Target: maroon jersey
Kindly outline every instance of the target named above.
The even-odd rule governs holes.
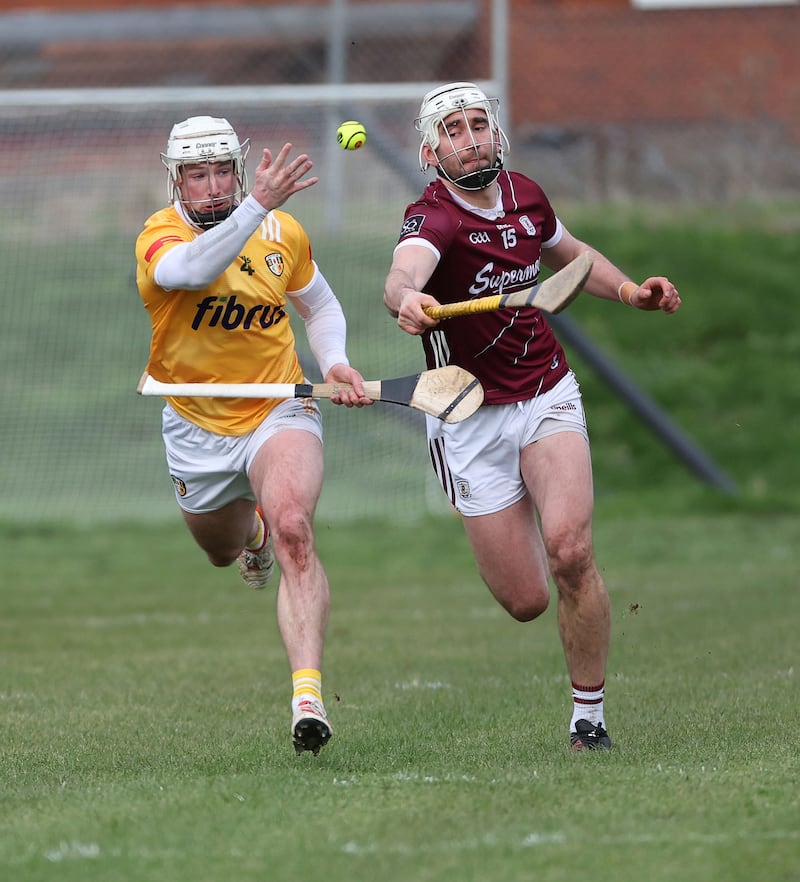
[[[443,304],[515,291],[535,284],[539,274],[542,243],[552,240],[560,226],[543,189],[524,175],[503,171],[497,179],[502,201],[502,212],[492,221],[458,204],[441,180],[428,184],[420,199],[407,207],[399,244],[423,241],[436,249],[441,258],[424,290]],[[473,373],[483,385],[486,404],[499,404],[528,399],[553,387],[569,370],[563,351],[540,310],[526,307],[442,320],[436,328],[421,335],[428,369],[454,363]]]

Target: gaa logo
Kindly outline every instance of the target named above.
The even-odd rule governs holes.
[[[469,234],[469,241],[473,244],[489,244],[491,240],[489,233],[485,231],[475,232]]]

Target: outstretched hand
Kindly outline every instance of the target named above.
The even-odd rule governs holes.
[[[673,283],[666,277],[649,277],[637,289],[631,292],[630,299],[630,304],[636,308],[647,311],[661,310],[667,314],[674,314],[681,305],[681,298]]]
[[[313,163],[305,153],[289,161],[289,154],[292,148],[291,143],[286,143],[273,160],[271,150],[264,148],[262,160],[256,168],[254,182],[251,193],[262,206],[269,211],[279,207],[292,195],[310,187],[318,182],[318,177],[302,178],[311,170]]]

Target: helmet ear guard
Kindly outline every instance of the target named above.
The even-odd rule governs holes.
[[[226,119],[207,116],[190,117],[174,125],[168,139],[166,152],[161,154],[161,159],[168,172],[167,187],[169,202],[184,204],[180,188],[182,166],[231,161],[238,185],[231,211],[247,194],[247,181],[245,161],[250,145],[249,139],[241,143],[234,129]],[[214,220],[199,216],[192,211],[190,206],[186,206],[192,218],[202,226],[212,226],[225,218],[218,216]]]
[[[429,166],[423,155],[426,144],[435,154],[439,147],[442,133],[445,129],[445,119],[455,112],[476,108],[484,111],[497,141],[497,155],[494,167],[453,180],[439,166],[436,172],[461,188],[474,190],[482,189],[494,181],[502,170],[504,154],[510,151],[510,144],[506,135],[499,123],[499,99],[489,99],[477,85],[467,82],[455,82],[438,87],[428,92],[423,98],[418,116],[415,121],[415,127],[421,136],[418,158],[421,171],[426,172]]]

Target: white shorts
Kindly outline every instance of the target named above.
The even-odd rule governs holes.
[[[248,478],[249,468],[256,454],[265,441],[278,432],[289,429],[309,431],[322,441],[322,423],[318,405],[306,399],[289,399],[278,404],[258,427],[250,433],[239,436],[220,435],[201,428],[177,414],[168,403],[162,411],[162,435],[165,446],[167,464],[179,506],[187,512],[200,513],[215,511],[239,498],[256,499]]]
[[[526,494],[520,466],[521,451],[527,446],[545,437],[562,432],[577,432],[589,440],[580,390],[575,375],[571,371],[553,389],[532,399],[509,404],[484,406],[466,420],[455,424],[447,424],[433,417],[426,416],[429,450],[434,471],[451,503],[463,516],[476,516],[494,513],[512,505]]]

